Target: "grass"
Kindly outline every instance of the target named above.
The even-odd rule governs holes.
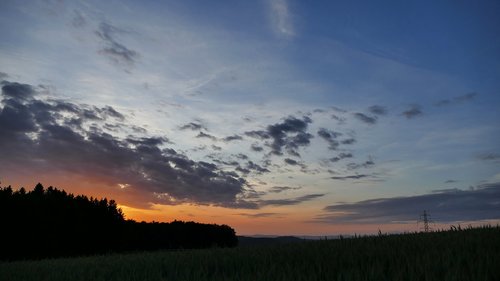
[[[397,235],[383,235],[367,237],[332,240],[310,241],[288,244],[235,248],[136,253],[61,259],[9,262],[0,264],[0,280],[118,280],[122,281],[133,280],[279,280],[498,280],[500,273],[500,226],[452,231]]]

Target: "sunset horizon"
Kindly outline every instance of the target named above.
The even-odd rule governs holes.
[[[418,232],[422,230],[421,215],[425,211],[431,215],[433,229],[440,230],[456,226],[500,225],[500,39],[499,3],[487,1],[480,3],[414,3],[409,7],[394,0],[382,5],[374,3],[309,3],[287,0],[217,2],[171,1],[65,2],[66,1],[3,1],[0,5],[0,27],[3,37],[0,43],[0,186],[31,190],[38,183],[78,195],[115,200],[127,219],[150,222],[190,221],[231,226],[237,235],[314,236]]]

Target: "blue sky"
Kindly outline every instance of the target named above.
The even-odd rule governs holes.
[[[381,226],[389,231],[415,230],[418,210],[426,208],[442,223],[498,221],[500,170],[499,120],[500,91],[500,6],[499,2],[416,1],[412,3],[351,1],[344,3],[325,1],[314,3],[284,0],[202,2],[194,1],[3,1],[0,5],[0,78],[2,89],[0,178],[2,185],[31,186],[40,181],[76,192],[116,198],[131,219],[173,220],[177,218],[231,224],[242,234],[318,234],[348,232],[376,232]],[[422,206],[405,208],[408,201]],[[464,210],[472,210],[474,215],[464,216]]]

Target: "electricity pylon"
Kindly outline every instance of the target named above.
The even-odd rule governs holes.
[[[420,218],[418,222],[423,222],[423,226],[424,232],[429,232],[430,230],[429,223],[431,223],[432,222],[430,214],[429,215],[425,209],[422,214],[421,213]]]

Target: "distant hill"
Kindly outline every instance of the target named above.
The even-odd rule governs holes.
[[[304,239],[293,236],[289,236],[267,237],[260,237],[242,236],[238,236],[238,246],[243,247],[264,245],[283,244],[302,242],[306,240]]]

